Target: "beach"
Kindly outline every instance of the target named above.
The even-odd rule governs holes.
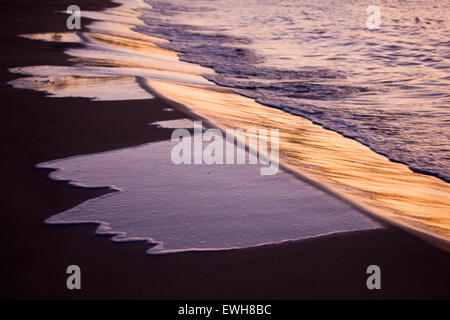
[[[365,299],[450,298],[449,274],[450,260],[449,254],[399,229],[388,226],[382,229],[334,234],[309,239],[243,249],[211,252],[192,252],[155,256],[146,255],[147,244],[143,242],[113,243],[108,236],[93,235],[97,226],[77,225],[54,226],[43,224],[47,218],[81,203],[109,192],[107,188],[85,188],[69,185],[63,181],[54,182],[47,177],[51,170],[34,168],[36,164],[51,160],[118,149],[169,139],[173,130],[147,125],[153,122],[186,118],[180,111],[164,112],[170,106],[161,100],[91,101],[85,98],[48,98],[42,93],[3,85],[1,89],[4,102],[2,109],[3,182],[2,191],[2,237],[3,249],[1,289],[2,298],[9,299],[31,298],[36,299],[56,298],[67,299]],[[65,31],[66,15],[55,11],[64,9],[69,5],[64,1],[46,1],[38,4],[32,1],[6,1],[2,14],[2,62],[1,79],[4,84],[20,76],[7,72],[10,67],[44,65],[70,66],[73,62],[62,51],[81,44],[38,41],[17,37],[18,34]],[[83,270],[83,291],[68,291],[65,285],[65,267],[76,262]],[[371,264],[381,265],[383,272],[383,290],[370,291],[365,287],[366,269]],[[100,10],[113,5],[108,1],[78,1],[82,10]]]

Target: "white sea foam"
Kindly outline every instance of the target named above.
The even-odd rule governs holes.
[[[287,168],[312,184],[339,196],[355,206],[433,241],[438,239],[441,247],[448,248],[448,185],[435,178],[413,173],[404,165],[393,163],[351,139],[347,139],[299,117],[260,105],[253,100],[234,94],[231,89],[217,86],[202,78],[203,73],[213,77],[215,71],[178,60],[177,53],[157,46],[153,42],[162,40],[129,29],[142,23],[132,9],[142,5],[141,1],[118,1],[127,5],[106,11],[97,16],[106,20],[94,22],[90,32],[76,35],[87,47],[65,50],[76,63],[73,67],[46,66],[17,68],[11,71],[33,76],[29,78],[15,80],[12,85],[47,91],[56,96],[77,95],[73,90],[97,99],[96,90],[89,90],[89,84],[98,80],[100,91],[105,83],[115,82],[124,84],[110,87],[119,90],[129,88],[123,99],[137,98],[141,92],[144,99],[156,95],[191,115],[200,117],[221,128],[280,128],[280,155]],[[155,250],[203,249],[239,247],[289,239],[297,239],[325,233],[379,227],[376,223],[362,216],[355,210],[282,172],[266,179],[252,177],[252,170],[259,172],[257,167],[243,169],[232,165],[233,172],[226,167],[171,167],[165,161],[170,158],[170,145],[156,143],[146,146],[146,150],[135,148],[97,155],[78,157],[46,163],[40,166],[64,168],[51,176],[55,178],[64,177],[82,185],[110,185],[121,192],[89,201],[75,208],[50,219],[51,223],[96,222],[101,223],[100,233],[117,234],[115,240],[151,238],[164,244]],[[216,190],[216,202],[210,207],[194,179]],[[231,229],[239,230],[237,240],[232,239],[237,233],[220,228],[221,212],[228,213],[229,207],[233,209],[228,216],[232,219],[223,223]],[[195,233],[176,224],[191,218],[195,220]],[[243,194],[235,190],[242,190],[253,196],[248,209],[239,199]],[[147,208],[163,211],[154,221],[148,213]],[[56,41],[51,34],[35,36],[41,40]],[[147,196],[157,199],[155,206],[145,200]],[[247,225],[238,224],[240,211]],[[177,123],[157,123],[157,125],[176,127]],[[285,198],[294,194],[294,207]],[[173,210],[177,219],[172,226],[170,218]],[[197,199],[203,206],[198,206],[189,199]],[[200,218],[206,218],[205,211],[212,214],[203,222]],[[70,41],[70,37],[61,36],[61,41]],[[209,231],[201,241],[203,229]],[[192,212],[184,211],[187,202]],[[200,171],[206,169],[212,169],[209,174]],[[215,226],[211,219],[218,222]]]
[[[128,241],[146,239],[157,244],[149,253],[160,253],[184,250],[205,250],[239,248],[294,239],[300,239],[335,232],[381,228],[379,224],[342,202],[304,183],[282,171],[273,176],[260,176],[260,165],[173,165],[169,153],[176,142],[166,141],[152,143],[138,147],[47,162],[37,165],[41,168],[61,168],[50,175],[55,180],[69,179],[84,186],[111,186],[120,191],[87,201],[69,210],[49,218],[46,222],[53,224],[97,222],[101,224],[96,233],[116,235],[114,241]]]

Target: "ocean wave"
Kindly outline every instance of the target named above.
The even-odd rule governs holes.
[[[435,111],[447,103],[446,90],[450,84],[445,74],[436,81],[437,70],[449,63],[447,42],[436,39],[448,33],[443,19],[439,19],[438,12],[428,20],[430,24],[426,31],[418,31],[415,17],[419,15],[416,7],[410,12],[384,12],[385,23],[380,33],[370,35],[338,17],[328,17],[328,1],[323,0],[314,5],[308,4],[308,17],[315,16],[314,22],[306,21],[304,11],[293,12],[290,1],[279,1],[275,4],[268,1],[251,2],[245,5],[238,1],[216,1],[213,6],[206,1],[195,2],[178,0],[169,4],[161,1],[146,1],[153,7],[141,9],[144,24],[137,27],[137,31],[158,36],[170,41],[159,46],[179,52],[181,60],[198,64],[215,70],[217,73],[204,76],[219,85],[234,88],[236,92],[255,99],[260,102],[309,119],[327,128],[353,138],[392,160],[406,164],[414,171],[433,175],[450,182],[449,148],[444,147],[450,137],[450,128],[447,123],[450,113]],[[361,18],[353,8],[348,18]],[[343,4],[336,11],[346,10]],[[404,31],[397,33],[398,27],[403,27]],[[430,45],[438,49],[430,52]],[[343,23],[337,25],[336,19]]]

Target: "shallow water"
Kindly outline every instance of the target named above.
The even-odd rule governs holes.
[[[161,45],[183,52],[182,59],[214,68],[218,74],[206,76],[219,84],[232,87],[237,92],[256,99],[260,102],[307,118],[326,127],[358,140],[379,153],[406,164],[416,171],[429,173],[450,181],[450,95],[448,90],[450,83],[450,32],[448,16],[450,1],[406,1],[396,0],[382,1],[343,1],[323,0],[299,2],[292,0],[248,0],[191,1],[187,0],[160,1],[146,0],[153,8],[141,8],[146,25],[138,26],[137,31],[159,36],[172,41]],[[381,7],[381,29],[369,31],[366,26],[367,6],[376,4]]]
[[[189,250],[205,250],[239,248],[346,231],[380,228],[381,225],[340,201],[300,181],[287,173],[280,171],[275,175],[260,176],[261,165],[176,165],[171,162],[170,153],[176,142],[166,141],[152,143],[138,147],[84,156],[80,156],[39,164],[40,168],[61,168],[50,176],[58,181],[68,179],[81,186],[110,186],[121,191],[93,199],[48,219],[47,224],[95,222],[101,223],[97,233],[115,235],[114,241],[147,240],[157,246],[150,248],[149,253],[162,253]],[[166,127],[192,127],[192,121],[175,120],[153,124]]]
[[[121,1],[123,5],[102,13],[84,12],[84,16],[99,20],[89,26],[89,31],[78,36],[63,34],[48,34],[24,35],[47,41],[78,41],[84,43],[84,48],[72,48],[65,51],[76,62],[73,67],[43,66],[15,68],[10,71],[31,75],[32,77],[18,79],[9,83],[15,86],[46,91],[55,96],[70,96],[87,93],[101,93],[106,83],[123,93],[122,99],[133,99],[144,92],[143,98],[161,97],[176,107],[207,120],[214,126],[223,129],[231,128],[252,129],[280,129],[280,163],[293,174],[351,204],[362,211],[399,226],[445,249],[450,251],[450,190],[447,183],[435,177],[412,172],[407,166],[391,161],[358,142],[315,124],[303,117],[259,104],[253,99],[233,93],[237,89],[218,86],[202,77],[216,78],[221,76],[211,69],[178,60],[176,52],[156,46],[155,41],[162,45],[167,44],[165,40],[130,30],[146,28],[136,17],[135,6],[145,8],[140,1]],[[105,232],[105,225],[109,220],[108,207],[98,210],[90,206],[98,203],[94,199],[73,210],[71,210],[50,220],[54,223],[68,223],[80,221],[80,212],[89,221],[103,222],[100,232]],[[124,228],[132,232],[126,222],[128,218],[133,221],[135,213],[130,207],[118,205],[117,209],[110,203],[123,223],[111,224],[112,233],[120,233],[120,240],[129,239],[123,232]],[[90,166],[86,165],[71,173],[66,179],[89,178]],[[101,185],[111,183],[107,178],[94,176],[97,180],[89,180],[89,185]],[[63,170],[66,163],[70,166],[75,162],[62,160],[44,164],[51,167],[57,163]],[[173,127],[186,125],[178,121],[169,123],[155,123],[152,125]],[[295,188],[282,188],[281,191],[296,194]],[[93,89],[85,91],[86,78]],[[174,183],[171,179],[160,180],[166,185]],[[121,83],[127,83],[127,92],[123,92]],[[299,212],[308,203],[298,203]],[[100,215],[88,217],[91,212],[104,213]],[[136,194],[127,193],[135,202]],[[132,159],[133,151],[125,152]],[[146,189],[151,187],[151,181],[147,181]],[[278,212],[274,207],[272,214],[276,216]],[[297,238],[306,235],[300,231]],[[85,161],[95,167],[95,162]],[[133,186],[129,181],[123,184]],[[64,81],[67,76],[71,81]],[[309,222],[316,223],[312,218]]]

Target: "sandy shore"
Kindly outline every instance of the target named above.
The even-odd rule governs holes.
[[[262,247],[222,252],[176,254],[156,257],[145,255],[145,243],[113,243],[108,238],[93,235],[96,226],[47,226],[42,223],[48,217],[89,199],[108,192],[104,189],[83,189],[52,181],[47,176],[50,171],[33,168],[36,163],[69,156],[104,151],[168,138],[172,130],[149,127],[150,122],[183,118],[183,114],[176,112],[167,113],[161,110],[167,107],[161,100],[94,102],[79,98],[46,99],[42,93],[16,89],[3,85],[0,90],[4,102],[2,108],[2,202],[2,276],[0,284],[2,298],[122,298],[177,299],[194,298],[214,299],[265,298],[450,298],[450,285],[449,281],[450,259],[449,254],[424,243],[410,235],[392,228],[358,232]],[[54,13],[67,7],[69,3],[59,0],[39,2],[5,1],[1,15],[2,39],[1,80],[3,84],[18,77],[8,72],[6,68],[28,65],[71,65],[61,49],[75,44],[49,43],[18,38],[17,34],[40,32],[65,31],[65,15]],[[65,288],[65,267],[75,263],[83,270],[83,290],[75,292]],[[365,288],[366,266],[377,263],[382,269],[382,291],[370,291]],[[83,10],[98,10],[112,4],[106,1],[77,1]]]

